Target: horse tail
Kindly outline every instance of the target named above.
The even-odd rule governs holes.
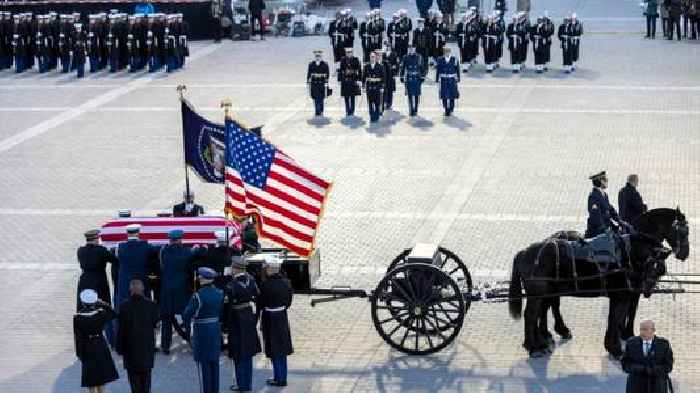
[[[510,314],[513,319],[520,319],[522,315],[523,300],[522,295],[522,280],[518,268],[519,263],[522,259],[524,252],[520,250],[514,258],[513,263],[511,279],[509,285],[509,308]]]

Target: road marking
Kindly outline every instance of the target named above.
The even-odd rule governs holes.
[[[125,95],[140,87],[142,87],[158,76],[155,74],[148,74],[127,84],[107,92],[91,99],[77,107],[68,109],[57,115],[25,130],[0,141],[0,154],[26,141],[41,135],[65,123],[120,97]],[[221,46],[214,44],[210,44],[193,53],[189,60],[191,62],[196,60],[213,52]]]

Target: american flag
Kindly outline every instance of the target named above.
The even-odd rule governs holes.
[[[300,166],[291,158],[263,139],[241,128],[236,122],[226,121],[225,210],[227,214],[239,218],[254,215],[258,218],[258,232],[260,236],[268,239],[304,257],[308,256],[313,252],[315,239],[325,200],[331,188],[331,184],[316,176]]]
[[[228,231],[229,245],[241,249],[240,225],[235,221],[220,217],[131,217],[114,219],[103,224],[100,230],[100,239],[105,247],[112,248],[127,240],[126,227],[131,224],[141,224],[140,239],[156,245],[168,243],[168,231],[179,229],[183,231],[183,243],[193,245],[216,244],[215,231]]]

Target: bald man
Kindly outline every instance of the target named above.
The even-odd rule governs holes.
[[[673,390],[669,375],[673,368],[673,353],[669,341],[656,335],[655,324],[650,320],[646,320],[640,323],[640,335],[627,340],[625,351],[621,359],[623,371],[628,374],[626,393],[667,393]]]

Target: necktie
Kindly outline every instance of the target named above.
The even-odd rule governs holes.
[[[647,356],[649,352],[650,347],[650,343],[648,342],[644,342],[644,355]]]

